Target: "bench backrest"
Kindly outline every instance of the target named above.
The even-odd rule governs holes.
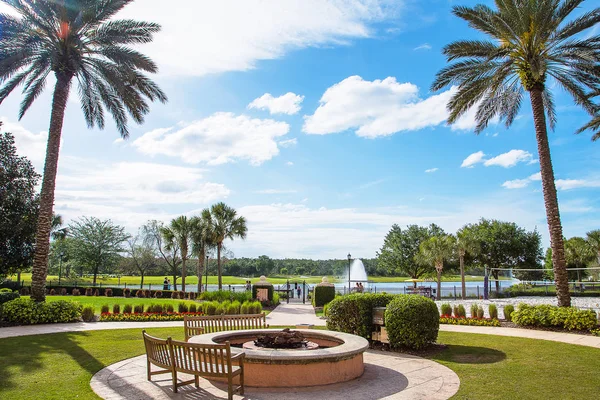
[[[170,339],[161,339],[148,335],[144,329],[143,334],[144,342],[148,359],[154,364],[161,367],[168,369],[172,368],[172,355],[169,344]]]
[[[174,362],[174,367],[176,371],[190,374],[198,373],[204,376],[209,377],[226,376],[228,372],[232,370],[231,355],[231,351],[229,342],[222,344],[198,344],[171,340],[171,356]]]
[[[229,330],[259,329],[267,327],[266,320],[266,314],[262,313],[260,314],[221,315],[205,316],[184,316],[184,322],[185,338],[186,342],[191,336],[207,333],[211,333]]]

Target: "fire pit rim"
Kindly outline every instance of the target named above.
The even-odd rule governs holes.
[[[340,332],[324,330],[303,330],[303,334],[307,340],[318,339],[341,342],[338,346],[326,348],[320,348],[308,351],[296,350],[262,348],[259,350],[253,350],[237,348],[231,348],[233,354],[245,352],[247,361],[257,360],[276,362],[280,361],[309,363],[312,362],[322,362],[325,360],[335,361],[350,358],[362,353],[368,349],[369,345],[367,340],[359,336]],[[223,343],[228,340],[237,339],[248,339],[261,333],[281,332],[281,329],[252,329],[250,330],[244,330],[224,331],[194,336],[188,340],[193,343],[212,344],[219,343]]]

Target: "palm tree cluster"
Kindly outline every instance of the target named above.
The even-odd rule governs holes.
[[[520,110],[525,92],[530,96],[539,156],[543,192],[551,243],[553,264],[559,305],[570,306],[570,300],[562,228],[558,204],[554,174],[548,141],[547,124],[552,130],[556,123],[556,116],[552,88],[558,86],[571,95],[577,104],[595,118],[583,129],[600,127],[600,107],[592,101],[600,92],[600,34],[583,35],[600,21],[600,7],[574,18],[573,13],[585,0],[495,0],[495,9],[484,4],[471,7],[453,6],[453,14],[467,22],[469,26],[488,36],[490,40],[461,40],[448,45],[442,50],[451,64],[439,71],[432,86],[432,90],[439,90],[450,85],[458,86],[448,105],[449,114],[448,123],[454,123],[470,109],[476,107],[476,133],[480,133],[493,119],[498,118],[508,127],[513,123]]]
[[[181,280],[182,290],[185,291],[185,280],[187,273],[187,261],[192,256],[197,257],[198,261],[196,272],[198,277],[198,293],[202,291],[201,279],[206,267],[205,258],[209,251],[216,250],[218,270],[218,289],[222,290],[222,276],[221,253],[223,249],[223,244],[226,239],[234,240],[236,238],[246,239],[247,225],[245,218],[237,215],[236,210],[222,202],[202,210],[199,216],[188,217],[183,215],[173,219],[168,226],[160,226],[160,233],[165,244],[165,249],[172,252],[178,253],[181,260]]]

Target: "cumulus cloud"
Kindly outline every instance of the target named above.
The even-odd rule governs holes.
[[[290,126],[284,122],[280,122],[269,119],[254,119],[244,115],[237,116],[232,113],[220,112],[200,120],[182,126],[158,129],[148,132],[133,142],[133,146],[140,152],[150,155],[164,155],[181,158],[184,162],[193,164],[204,163],[211,165],[218,165],[245,159],[252,165],[259,165],[279,154],[277,139],[287,134]]]
[[[558,190],[568,190],[580,188],[595,188],[600,187],[600,180],[584,179],[559,179],[554,181]]]
[[[475,153],[473,153],[463,160],[462,165],[461,163],[461,168],[473,168],[475,164],[480,163],[484,161],[485,153],[484,155],[483,151],[479,151]]]
[[[508,189],[517,189],[526,187],[529,185],[530,181],[529,179],[517,179],[513,180],[507,181],[502,184],[502,186]]]
[[[500,166],[505,168],[509,168],[514,166],[521,162],[526,162],[530,163],[533,161],[533,157],[531,153],[527,151],[521,150],[517,150],[513,149],[506,153],[501,154],[497,156],[487,160],[484,163],[485,166]]]
[[[12,122],[7,117],[0,117],[3,132],[9,132],[13,134],[18,154],[26,157],[32,162],[38,171],[42,169],[44,164],[46,148],[48,137],[48,133],[43,131],[36,134],[31,132],[23,127],[21,124]]]
[[[390,0],[322,0],[286,1],[270,0],[224,0],[214,1],[178,0],[176,4],[160,0],[135,1],[118,14],[118,18],[132,18],[160,23],[162,29],[153,42],[144,46],[144,52],[153,58],[158,64],[162,73],[194,76],[231,71],[242,71],[254,68],[259,60],[276,59],[295,49],[326,45],[346,45],[356,38],[365,38],[375,35],[371,25],[389,18],[397,18],[401,3]]]
[[[391,135],[398,132],[418,130],[428,127],[434,127],[444,123],[448,116],[446,106],[456,88],[423,99],[419,98],[419,91],[417,86],[411,83],[398,83],[395,77],[389,77],[382,80],[367,81],[359,76],[351,76],[328,88],[320,99],[320,104],[313,114],[304,117],[303,132],[310,134],[328,134],[340,132],[350,129],[356,129],[357,136],[372,138]],[[461,118],[452,129],[473,129],[475,125],[474,112]]]
[[[431,173],[435,172],[439,170],[439,168],[429,168],[431,169],[427,169],[426,168],[425,173]]]
[[[272,114],[282,114],[293,115],[300,111],[302,102],[305,96],[297,95],[291,92],[290,92],[278,97],[273,97],[270,93],[266,93],[262,96],[253,100],[247,107],[249,109],[255,109],[268,110]]]

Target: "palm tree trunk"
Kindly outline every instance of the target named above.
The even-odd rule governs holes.
[[[187,259],[188,258],[184,257],[182,259],[182,284],[181,282],[182,287],[182,291],[185,292],[186,290],[185,284],[186,272],[186,263]]]
[[[203,251],[199,251],[198,253],[198,257],[197,274],[198,278],[197,291],[199,295],[202,291],[202,277],[204,270],[204,264],[205,252]]]
[[[461,296],[464,301],[466,297],[466,285],[465,281],[464,262],[464,255],[462,254],[460,255],[459,256],[460,272],[461,278],[461,287],[462,291]]]
[[[437,300],[441,300],[441,284],[442,268],[436,266],[437,274]]]
[[[52,108],[42,185],[40,196],[40,202],[36,233],[36,244],[32,272],[32,290],[31,297],[37,302],[45,302],[45,289],[48,267],[49,243],[53,211],[55,187],[63,122],[70,87],[71,75],[56,74],[57,80],[54,91],[52,104]]]
[[[220,242],[217,246],[218,269],[218,289],[219,291],[222,290],[222,278],[221,261],[220,257],[221,253],[221,248],[222,244]]]
[[[571,305],[564,250],[563,235],[558,203],[556,187],[547,134],[547,130],[542,95],[542,90],[539,88],[535,88],[530,91],[530,95],[534,119],[538,149],[538,153],[540,166],[545,207],[550,235],[550,242],[552,250],[552,259],[555,278],[557,297],[559,306],[568,307]]]

